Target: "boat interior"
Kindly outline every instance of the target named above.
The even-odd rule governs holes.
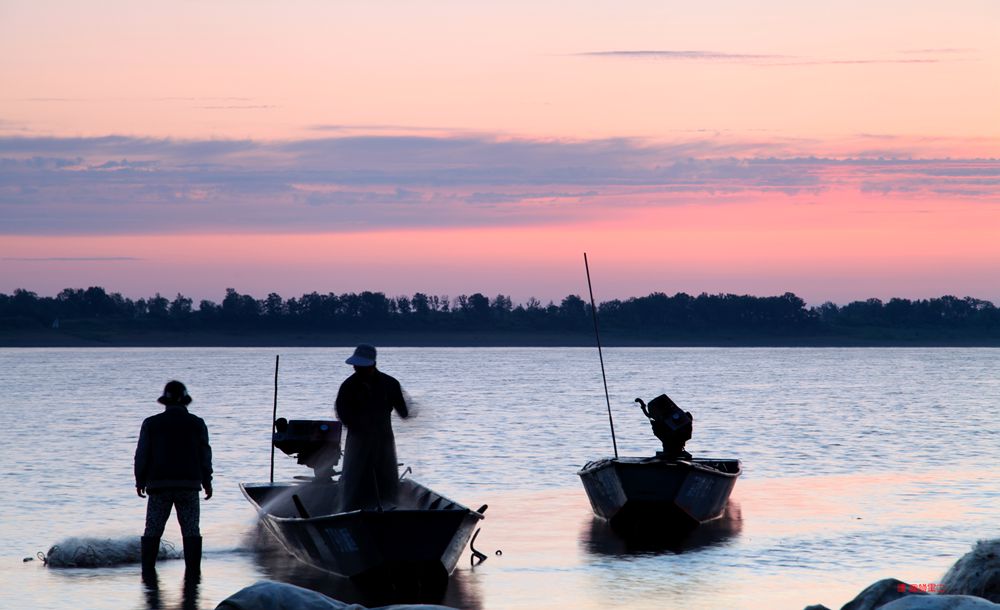
[[[604,458],[586,463],[577,474],[583,474],[589,471],[596,471],[617,464],[625,466],[637,465],[642,466],[674,467],[679,466],[688,467],[692,465],[713,470],[726,475],[737,476],[741,475],[741,463],[739,459],[699,458],[685,459],[669,458],[659,452],[653,457],[636,457]]]
[[[244,484],[243,488],[247,496],[265,512],[279,518],[307,518],[331,515],[338,511],[339,499],[339,482],[330,480],[321,482]],[[381,510],[468,510],[467,508],[410,479],[404,479],[400,481],[398,496],[396,502],[383,504]]]
[[[718,459],[696,458],[690,461],[695,464],[707,467],[728,474],[739,474],[741,470],[740,460],[736,459]]]

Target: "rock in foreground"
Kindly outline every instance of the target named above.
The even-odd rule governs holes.
[[[943,578],[941,583],[945,592],[954,595],[966,595],[980,597],[995,603],[1000,603],[1000,539],[978,541],[972,550],[956,562]]]
[[[858,596],[843,606],[841,610],[1000,610],[1000,539],[979,541],[970,552],[958,560],[946,574],[938,586],[939,594],[929,594],[917,587],[892,578],[880,580],[864,589]],[[809,606],[806,610],[819,610],[826,608],[822,605]]]
[[[344,603],[312,590],[288,584],[270,581],[260,581],[237,592],[219,603],[215,610],[369,610],[366,606]],[[400,604],[371,609],[372,610],[453,610],[444,606],[417,604]]]

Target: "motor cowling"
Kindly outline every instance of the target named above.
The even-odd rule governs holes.
[[[692,437],[693,427],[693,417],[690,412],[685,411],[678,406],[665,394],[661,394],[647,404],[636,398],[650,422],[653,432],[663,444],[663,454],[667,457],[673,458],[680,457],[691,457],[684,449],[687,440]]]
[[[275,447],[288,455],[297,457],[297,462],[312,468],[317,478],[330,478],[333,474],[333,468],[339,463],[341,456],[342,423],[335,420],[288,420],[279,417],[275,422],[272,440]]]

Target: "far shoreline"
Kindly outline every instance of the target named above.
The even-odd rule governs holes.
[[[215,348],[344,347],[366,342],[382,347],[493,347],[529,348],[578,347],[596,348],[597,344],[593,333],[567,332],[474,332],[454,331],[442,332],[420,331],[317,332],[294,331],[246,333],[230,332],[174,332],[164,331],[133,333],[73,333],[48,330],[44,331],[0,331],[0,348]],[[601,345],[608,347],[796,348],[853,348],[928,347],[945,348],[1000,348],[1000,337],[938,336],[929,335],[856,337],[840,335],[816,336],[792,336],[724,334],[713,336],[678,335],[666,336],[637,336],[633,333],[601,332]]]

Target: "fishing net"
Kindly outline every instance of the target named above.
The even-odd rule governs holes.
[[[141,561],[140,537],[132,537],[116,539],[104,538],[70,537],[53,545],[47,553],[38,552],[38,556],[48,567],[70,567],[74,568],[97,567],[136,563]],[[183,554],[169,541],[161,541],[157,559],[181,558]]]

